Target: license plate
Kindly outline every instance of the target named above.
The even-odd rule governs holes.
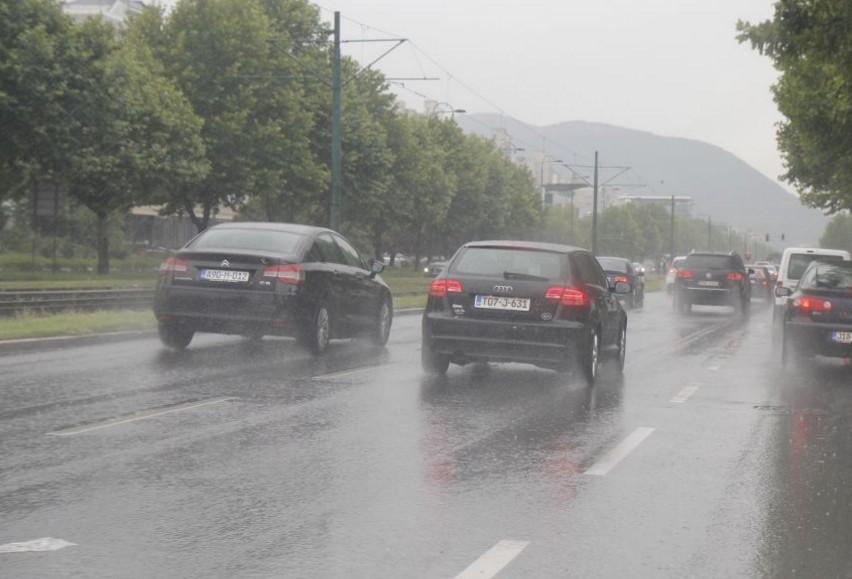
[[[504,297],[484,295],[475,295],[474,308],[513,311],[530,311],[530,298],[522,298]]]
[[[721,284],[720,283],[719,281],[702,281],[704,280],[696,282],[698,285],[704,287],[717,287]]]
[[[846,344],[852,344],[852,332],[838,332],[832,332],[832,339],[834,342]]]
[[[203,269],[200,273],[201,279],[217,282],[247,282],[250,276],[249,272],[241,271]]]

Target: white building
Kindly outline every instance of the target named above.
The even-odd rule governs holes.
[[[117,25],[123,24],[127,18],[141,12],[145,4],[142,0],[63,0],[63,11],[76,21],[80,21],[92,17],[101,16],[106,20]]]

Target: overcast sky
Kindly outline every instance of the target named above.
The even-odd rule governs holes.
[[[377,66],[390,77],[439,76],[441,81],[405,83],[408,90],[395,89],[410,107],[421,109],[423,100],[411,90],[472,112],[496,112],[497,108],[525,122],[542,125],[572,120],[596,121],[667,135],[698,139],[726,148],[775,180],[784,170],[775,143],[775,124],[780,117],[771,98],[770,86],[777,76],[768,59],[735,41],[737,19],[760,21],[771,17],[773,0],[322,0],[323,17],[330,21],[333,9],[342,12],[344,39],[380,38],[379,28],[411,39],[416,47],[402,46]],[[390,45],[351,44],[344,51],[366,63]],[[456,78],[449,81],[446,72],[431,64],[425,53]],[[489,102],[464,88],[469,86]]]

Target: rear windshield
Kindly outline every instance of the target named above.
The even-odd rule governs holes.
[[[675,258],[672,263],[672,267],[677,268],[681,266],[685,262],[685,258]]]
[[[809,264],[814,260],[825,261],[843,261],[843,257],[835,255],[803,254],[792,254],[790,257],[787,276],[789,279],[796,280],[800,279]]]
[[[613,271],[624,272],[628,271],[626,261],[618,258],[604,257],[597,257],[597,259],[604,270]]]
[[[299,234],[285,231],[254,229],[228,228],[210,229],[194,240],[189,247],[195,250],[211,249],[260,251],[273,253],[286,254],[293,254],[303,237]]]
[[[731,256],[721,255],[690,255],[685,262],[685,267],[700,269],[734,269],[736,266],[735,261]]]
[[[852,290],[852,263],[848,262],[836,263],[838,264],[826,263],[820,263],[807,273],[801,283],[802,289],[813,289]]]
[[[561,254],[543,251],[507,248],[471,247],[464,250],[460,257],[453,263],[452,272],[461,275],[485,276],[511,279],[514,273],[517,277],[527,276],[552,280],[558,280],[563,278],[563,259]]]

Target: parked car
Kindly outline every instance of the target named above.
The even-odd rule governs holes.
[[[829,261],[835,261],[850,260],[850,255],[848,251],[816,248],[786,248],[783,253],[776,283],[776,288],[784,288],[795,289],[796,285],[809,264],[814,260]],[[782,320],[782,315],[786,305],[786,298],[776,295],[773,311],[773,325],[777,330]]]
[[[329,229],[290,224],[240,222],[216,225],[198,235],[161,265],[154,306],[161,339],[167,347],[185,349],[196,332],[238,334],[259,338],[265,335],[294,336],[314,354],[323,354],[330,339],[369,335],[375,344],[383,345],[388,341],[393,315],[392,297],[388,287],[378,274],[385,268],[380,260],[365,261],[343,236]]]
[[[596,257],[602,267],[611,285],[617,283],[625,283],[629,285],[630,289],[629,293],[625,294],[619,294],[619,297],[626,306],[630,309],[643,307],[644,303],[644,274],[637,272],[633,264],[627,259],[616,257]]]
[[[832,357],[852,358],[852,261],[811,261],[802,275],[796,289],[780,286],[775,289],[775,296],[785,301],[782,317],[782,359],[785,364],[818,355]]]
[[[686,313],[695,305],[732,306],[739,313],[748,314],[750,308],[751,288],[748,271],[737,253],[702,253],[694,252],[688,256],[676,274],[676,280],[673,291],[673,308],[678,313]]]
[[[446,261],[435,261],[428,264],[424,269],[424,276],[433,278],[440,274],[441,271],[446,267],[447,263]]]
[[[687,258],[684,256],[679,256],[674,258],[666,274],[665,283],[665,287],[667,294],[672,294],[677,272]]]
[[[750,271],[749,275],[749,279],[751,286],[751,297],[771,304],[774,300],[773,290],[774,286],[772,282],[770,270],[768,266],[755,265],[746,265],[746,268]]]
[[[590,385],[595,382],[602,353],[609,352],[615,356],[619,370],[623,369],[626,350],[627,317],[615,294],[627,294],[630,288],[628,284],[620,283],[610,286],[601,267],[589,251],[565,245],[516,241],[483,241],[466,243],[451,259],[447,268],[432,281],[422,323],[422,365],[427,373],[445,374],[450,363],[463,364],[476,361],[507,362],[524,362],[558,370],[579,368]]]

